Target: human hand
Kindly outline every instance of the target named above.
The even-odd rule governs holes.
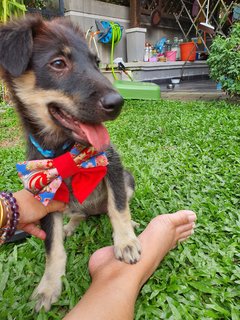
[[[49,213],[57,211],[61,212],[65,210],[66,204],[62,202],[53,200],[46,206],[45,206],[38,200],[33,196],[33,194],[26,190],[22,190],[13,194],[17,201],[19,208],[19,223],[17,228],[22,230],[43,240],[46,238],[46,233],[37,226],[40,219],[41,219]]]

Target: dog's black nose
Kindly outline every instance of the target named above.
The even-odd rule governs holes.
[[[104,97],[101,98],[101,102],[104,109],[108,112],[116,112],[120,111],[122,106],[123,106],[124,102],[124,100],[121,95],[120,96],[117,92],[107,93]]]

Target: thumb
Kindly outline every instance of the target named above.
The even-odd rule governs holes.
[[[66,203],[59,201],[55,200],[51,200],[53,201],[50,201],[48,205],[46,207],[47,213],[53,212],[57,211],[60,212],[64,211],[66,207]]]

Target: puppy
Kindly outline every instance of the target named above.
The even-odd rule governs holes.
[[[41,17],[30,15],[23,19],[1,26],[0,31],[0,59],[1,73],[12,95],[15,106],[23,125],[25,131],[27,143],[27,160],[44,159],[44,150],[51,150],[53,157],[57,157],[69,151],[76,142],[84,146],[92,146],[99,151],[105,151],[108,159],[107,174],[85,201],[81,205],[76,199],[74,195],[70,193],[69,211],[70,221],[63,230],[63,213],[54,213],[42,219],[41,224],[47,235],[45,242],[46,252],[46,264],[45,271],[40,283],[33,293],[37,311],[43,307],[46,311],[50,309],[52,303],[56,302],[62,290],[61,277],[65,274],[66,256],[63,244],[64,233],[70,236],[81,220],[87,216],[107,212],[111,222],[113,230],[114,251],[116,258],[132,264],[140,260],[141,248],[133,229],[129,207],[129,200],[134,190],[134,180],[131,174],[123,168],[118,154],[109,143],[109,137],[106,129],[102,123],[106,121],[113,120],[120,114],[123,103],[123,99],[99,70],[97,57],[89,50],[83,34],[79,29],[66,19],[57,19],[50,21],[44,21]],[[70,187],[70,177],[64,182]]]

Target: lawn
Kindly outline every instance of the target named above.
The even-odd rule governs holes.
[[[223,102],[175,102],[165,101],[155,102],[126,102],[122,115],[115,121],[107,125],[113,142],[122,156],[123,164],[132,171],[135,177],[137,189],[131,205],[133,219],[140,223],[139,232],[147,225],[151,218],[161,213],[173,212],[186,207],[197,212],[198,218],[195,234],[185,243],[167,255],[162,264],[142,289],[136,305],[136,319],[156,320],[161,319],[185,320],[192,319],[240,319],[240,301],[239,297],[240,287],[240,220],[239,216],[240,202],[240,107]],[[67,273],[63,280],[64,286],[60,300],[53,306],[50,312],[36,314],[32,311],[34,303],[29,300],[30,295],[42,276],[44,268],[44,255],[43,242],[32,237],[16,245],[10,244],[0,247],[0,319],[37,320],[61,319],[69,309],[73,307],[89,286],[90,280],[87,270],[87,263],[90,255],[98,248],[111,244],[111,229],[107,216],[103,215],[82,223],[73,237],[68,239],[65,244],[68,254]],[[15,163],[24,159],[24,143],[13,110],[7,108],[7,112],[0,113],[0,190],[18,190],[21,186],[15,170]]]

